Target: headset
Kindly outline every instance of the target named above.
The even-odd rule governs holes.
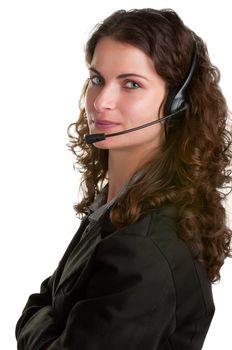
[[[185,95],[186,89],[191,81],[196,64],[196,45],[194,41],[192,58],[191,65],[187,77],[181,87],[173,90],[169,93],[167,100],[164,107],[164,115],[171,114],[177,112],[186,105],[186,100]]]
[[[186,101],[186,90],[188,86],[191,81],[193,74],[195,70],[197,58],[197,54],[196,43],[194,39],[193,44],[193,49],[191,63],[189,71],[185,80],[182,84],[181,87],[173,89],[169,92],[167,99],[164,105],[164,116],[181,114],[182,112],[188,108],[188,105]],[[167,135],[166,122],[165,124],[165,135],[167,139]]]
[[[101,133],[97,134],[90,134],[85,136],[85,140],[87,144],[90,144],[99,141],[104,140],[105,138],[119,135],[135,131],[139,129],[144,128],[170,118],[174,118],[174,117],[182,114],[188,108],[188,104],[186,101],[186,90],[191,80],[196,66],[197,58],[197,52],[196,43],[194,39],[193,45],[193,49],[191,63],[189,71],[184,81],[180,87],[171,90],[168,95],[167,99],[164,105],[164,117],[160,118],[148,123],[141,125],[137,127],[119,132],[108,134]],[[165,128],[165,136],[167,140],[167,133],[166,122],[164,126]]]

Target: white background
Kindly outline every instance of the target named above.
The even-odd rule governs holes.
[[[7,0],[0,3],[0,96],[1,100],[0,109],[1,125],[0,129],[1,171],[0,191],[1,197],[1,249],[0,253],[1,279],[1,349],[17,349],[14,334],[15,325],[30,294],[39,291],[40,283],[54,271],[65,249],[79,226],[79,222],[72,207],[73,203],[78,200],[79,175],[73,168],[74,156],[67,149],[67,126],[78,118],[78,101],[82,85],[87,77],[87,71],[84,64],[84,44],[93,26],[116,10],[147,7],[160,8],[169,7],[175,9],[185,23],[206,41],[211,59],[221,72],[221,86],[231,109],[232,105],[231,72],[232,53],[230,32],[231,14],[228,1],[200,1],[119,1],[105,3],[100,1],[23,0],[17,1]],[[216,311],[204,345],[203,350],[214,350],[230,348],[231,323],[229,318],[232,308],[232,283],[231,279],[232,265],[231,259],[227,259],[221,271],[222,282],[213,287]],[[229,220],[231,216],[231,195],[226,205]]]

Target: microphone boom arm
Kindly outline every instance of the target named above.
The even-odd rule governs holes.
[[[118,132],[114,133],[108,134],[103,133],[86,135],[85,138],[86,142],[89,143],[97,142],[106,139],[107,137],[114,136],[115,136],[127,133],[138,130],[139,129],[144,128],[149,126],[160,122],[173,116],[182,112],[187,109],[187,105],[186,105],[174,113],[173,113],[163,117],[162,118],[134,128]]]

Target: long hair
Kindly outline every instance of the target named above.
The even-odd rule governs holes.
[[[187,27],[175,12],[170,9],[156,10],[149,8],[144,9],[120,10],[115,12],[95,27],[85,46],[85,59],[87,64],[91,63],[95,48],[100,39],[106,36],[123,43],[127,43],[140,49],[152,59],[157,73],[166,81],[169,93],[183,82],[188,72],[191,62],[193,41],[195,41],[197,53],[197,62],[193,76],[186,92],[186,99],[188,103],[188,108],[184,113],[184,117],[166,120],[167,137],[158,153],[143,166],[144,175],[127,190],[119,199],[120,205],[113,206],[110,212],[110,220],[118,229],[135,222],[144,214],[155,208],[159,208],[167,204],[174,204],[177,209],[177,233],[179,238],[186,241],[192,241],[197,249],[197,260],[205,265],[210,279],[213,283],[220,279],[220,269],[226,257],[231,257],[231,245],[232,231],[226,226],[226,211],[221,201],[229,194],[220,190],[232,187],[224,185],[231,182],[232,177],[229,168],[232,156],[231,145],[231,132],[228,128],[227,121],[230,115],[225,99],[219,86],[220,74],[218,68],[211,64],[206,45],[203,40]],[[68,125],[69,142],[67,146],[77,156],[74,165],[79,166],[79,170],[82,174],[80,188],[84,195],[80,202],[74,204],[74,208],[80,219],[88,212],[88,208],[102,188],[107,179],[108,165],[108,149],[99,149],[92,145],[85,142],[85,137],[89,132],[84,104],[84,100],[88,84],[88,78],[83,87],[79,102],[80,113],[77,122]]]

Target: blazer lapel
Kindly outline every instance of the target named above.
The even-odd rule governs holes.
[[[89,222],[88,220],[88,216],[87,216],[83,218],[78,229],[68,246],[63,256],[58,265],[53,285],[53,296],[57,288],[60,283],[60,280],[64,267],[69,256],[73,250],[74,248],[78,243],[79,242],[82,235]]]
[[[57,293],[58,289],[68,280],[74,275],[76,274],[76,279],[91,256],[97,244],[105,237],[117,230],[117,228],[110,223],[109,214],[109,210],[107,210],[105,214],[97,221],[91,221],[88,228],[86,232],[84,232],[89,222],[87,221],[87,225],[84,221],[81,225],[77,233],[74,237],[66,251],[63,258],[62,257],[61,265],[57,273],[56,280],[56,286],[55,293]]]
[[[72,243],[72,248],[74,249],[70,249],[67,253],[66,258],[62,265],[62,271],[60,272],[58,284],[56,288],[55,293],[59,290],[59,288],[65,284],[67,280],[69,280],[72,275],[76,274],[76,278],[78,278],[78,270],[82,269],[88,260],[92,253],[98,242],[100,242],[101,238],[99,231],[101,223],[97,221],[92,227],[85,235],[84,237]],[[85,230],[82,230],[82,234],[83,232]]]

